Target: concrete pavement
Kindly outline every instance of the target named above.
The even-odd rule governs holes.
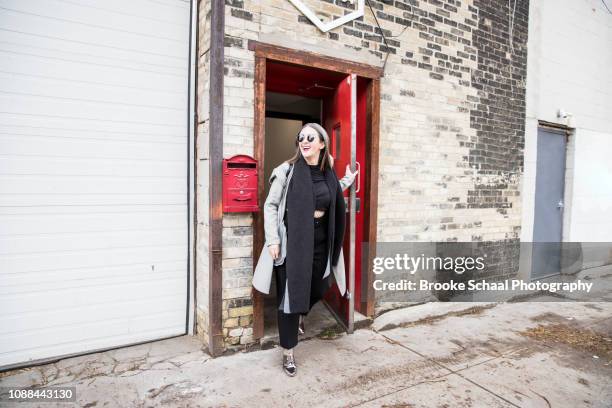
[[[1,386],[58,385],[76,385],[77,404],[43,403],[39,406],[126,407],[252,407],[256,406],[327,407],[365,406],[376,407],[612,407],[612,303],[530,302],[523,303],[432,303],[386,312],[375,319],[372,325],[350,335],[320,336],[300,342],[295,351],[299,374],[291,379],[282,372],[279,348],[233,354],[213,359],[207,355],[196,338],[186,336],[63,360],[56,363],[1,374]],[[21,403],[17,406],[38,406]]]

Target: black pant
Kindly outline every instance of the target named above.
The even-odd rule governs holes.
[[[328,219],[327,212],[323,217],[314,219],[314,247],[309,310],[313,307],[315,303],[322,299],[327,289],[330,276],[322,279],[326,269],[328,257],[327,239]],[[278,310],[285,291],[286,278],[285,262],[284,264],[275,267],[276,274],[277,302],[277,315],[280,344],[283,348],[292,348],[298,343],[298,336],[299,314],[305,315],[309,312],[301,313],[285,313],[281,310]]]

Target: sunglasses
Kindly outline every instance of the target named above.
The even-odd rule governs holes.
[[[315,136],[311,135],[305,136],[307,135],[299,134],[297,137],[297,141],[300,143],[304,141],[304,139],[308,139],[306,140],[311,143],[315,140]]]

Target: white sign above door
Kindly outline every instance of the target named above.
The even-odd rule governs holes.
[[[364,4],[365,0],[340,0],[345,3],[357,4],[356,10],[337,19],[325,23],[306,5],[300,0],[288,0],[299,10],[314,24],[323,32],[326,32],[364,15]]]

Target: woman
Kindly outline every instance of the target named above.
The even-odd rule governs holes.
[[[297,373],[293,351],[298,339],[298,331],[304,333],[303,318],[318,300],[322,299],[331,284],[329,277],[333,270],[341,295],[346,291],[342,250],[346,209],[342,192],[352,184],[357,173],[352,173],[347,164],[345,176],[339,181],[333,168],[333,159],[329,153],[329,138],[324,128],[314,122],[303,126],[296,139],[296,151],[294,156],[274,169],[270,178],[270,190],[264,206],[264,225],[266,241],[253,276],[253,286],[264,294],[269,292],[272,267],[276,272],[277,302],[277,314],[280,343],[283,350],[283,368],[288,375],[293,376]]]

